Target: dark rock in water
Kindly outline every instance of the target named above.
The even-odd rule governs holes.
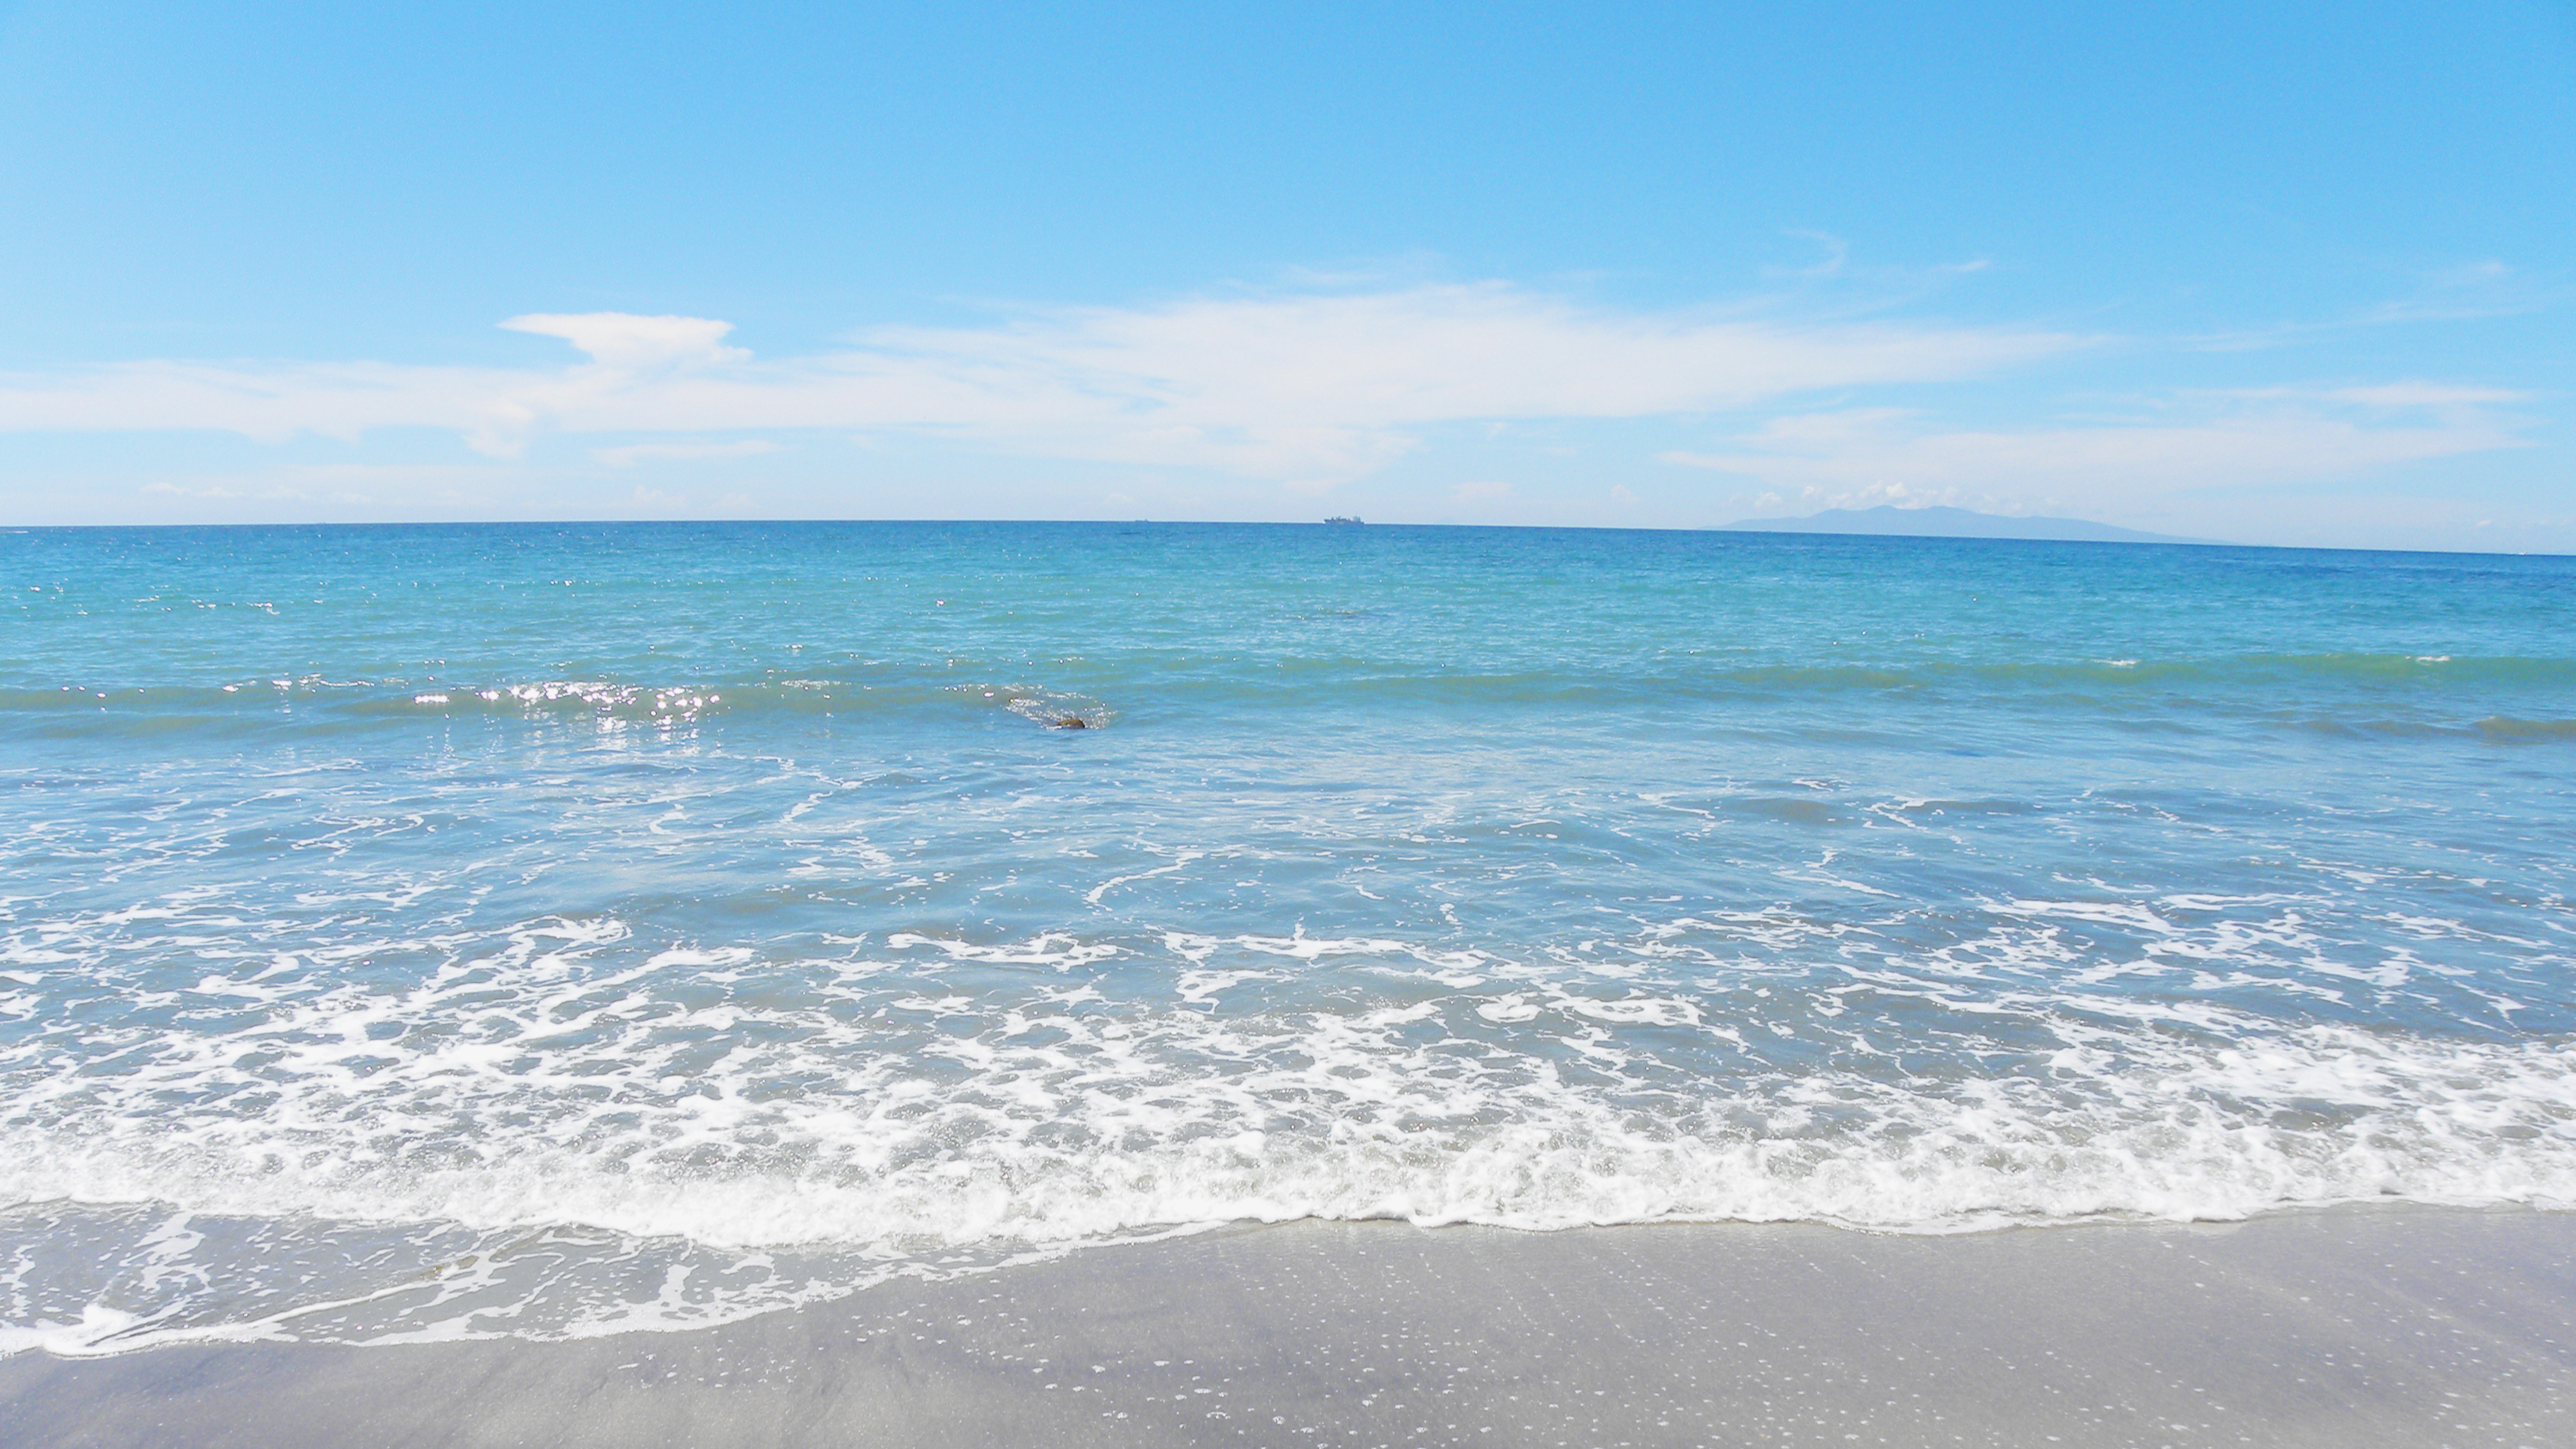
[[[1091,728],[1090,722],[1078,715],[1069,715],[1061,718],[1055,723],[1054,728],[1071,730]]]

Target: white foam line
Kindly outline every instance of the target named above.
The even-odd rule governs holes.
[[[1204,852],[1181,852],[1168,864],[1146,871],[1114,877],[1100,883],[1084,894],[1085,903],[1098,908],[1106,892],[1118,886],[1176,872],[1204,856]]]

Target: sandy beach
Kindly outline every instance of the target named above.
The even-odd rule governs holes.
[[[965,1279],[890,1283],[834,1303],[690,1333],[359,1348],[276,1344],[175,1347],[80,1361],[29,1353],[0,1363],[0,1440],[10,1445],[1513,1445],[2550,1445],[2576,1441],[2576,1214],[2392,1208],[2305,1212],[2222,1226],[2081,1226],[1946,1237],[1872,1235],[1812,1226],[1672,1225],[1528,1233],[1309,1222],[1107,1249]]]

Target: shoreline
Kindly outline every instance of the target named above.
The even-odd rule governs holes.
[[[30,1351],[0,1362],[0,1444],[15,1446],[863,1444],[1376,1445],[2531,1445],[2576,1442],[2576,1212],[2372,1205],[2299,1211],[2225,1224],[2085,1224],[1945,1236],[1881,1235],[1809,1224],[1645,1224],[1548,1232],[1323,1221],[1232,1227],[944,1280],[896,1279],[833,1301],[703,1329],[557,1341],[492,1340],[364,1347],[281,1344],[177,1345],[81,1359]]]

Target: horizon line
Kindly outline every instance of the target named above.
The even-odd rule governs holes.
[[[1321,520],[1006,518],[802,517],[669,519],[605,518],[402,520],[278,522],[0,524],[0,535],[38,533],[322,529],[760,527],[835,525],[1005,526],[1322,528],[1334,526]],[[2576,551],[2362,547],[2343,545],[2244,543],[2213,540],[2112,539],[2063,539],[1738,528],[1734,523],[1665,528],[1640,525],[1392,522],[1359,525],[1364,528],[1719,535],[1765,540],[1841,539],[1904,543],[2218,549],[2481,558],[2576,558]]]

